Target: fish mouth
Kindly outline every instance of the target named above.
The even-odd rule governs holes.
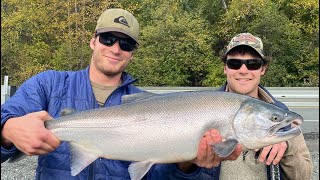
[[[278,136],[294,135],[299,133],[301,132],[300,125],[302,124],[303,120],[301,119],[295,119],[289,122],[283,122],[279,124],[273,125],[270,129],[270,134]]]

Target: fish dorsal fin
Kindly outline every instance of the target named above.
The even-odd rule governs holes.
[[[235,150],[238,143],[239,142],[235,139],[229,139],[223,142],[219,143],[217,143],[212,145],[213,147],[214,152],[218,154],[219,157],[226,157],[228,156]]]
[[[130,164],[128,169],[131,179],[132,180],[141,180],[144,176],[147,173],[154,163],[149,161],[142,161],[140,162],[134,162]]]
[[[76,112],[76,110],[71,108],[65,108],[60,111],[60,116],[64,116],[72,114]]]
[[[127,95],[122,96],[122,104],[126,104],[128,103],[135,102],[147,99],[154,96],[155,96],[159,95],[154,93],[148,92],[145,91],[145,92],[138,93]]]
[[[71,174],[72,176],[76,176],[78,174],[85,168],[98,158],[101,153],[98,151],[94,149],[92,149],[86,148],[89,146],[85,146],[75,143],[71,143],[70,141],[70,152]]]

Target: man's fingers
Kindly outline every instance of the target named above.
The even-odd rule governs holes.
[[[285,150],[279,150],[276,157],[273,161],[274,166],[275,165],[279,163],[282,158],[284,154]]]
[[[262,162],[266,161],[265,163],[268,165],[270,165],[272,162],[274,165],[279,163],[285,152],[287,148],[287,146],[285,142],[284,143],[280,143],[265,147],[262,151],[259,158],[260,162]]]
[[[206,158],[206,154],[207,146],[206,138],[204,137],[200,140],[198,152],[197,159],[199,162],[204,162]]]
[[[287,148],[287,144],[284,142],[279,144],[279,148],[276,156],[273,161],[274,166],[275,165],[279,163],[283,156]]]
[[[33,152],[28,154],[26,154],[30,156],[35,155],[42,155],[47,154],[52,151],[48,151],[43,149],[38,149]]]
[[[33,115],[37,116],[44,122],[48,120],[54,119],[49,115],[49,113],[45,111],[41,111],[33,113]]]
[[[276,145],[272,147],[271,151],[270,151],[266,161],[267,166],[268,165],[270,165],[275,158],[278,152],[279,148],[279,146],[276,146]]]
[[[211,144],[213,144],[213,138],[211,136],[210,132],[207,132],[205,137],[206,137],[207,146],[206,151],[206,156],[205,163],[209,165],[208,166],[207,168],[212,168],[210,167],[209,167],[212,162],[214,158],[214,154]]]
[[[211,136],[213,141],[213,143],[217,143],[222,142],[222,138],[219,132],[220,131],[218,131],[215,129],[214,129],[210,131]]]
[[[36,152],[37,155],[50,153],[50,152],[54,151],[55,148],[51,146],[48,144],[44,143],[39,150],[38,148]]]
[[[278,164],[282,158],[284,153],[284,151],[280,149],[279,149],[276,156],[272,161],[271,159],[270,165],[272,163],[274,165]]]
[[[211,130],[210,132],[206,132],[210,135],[207,135],[211,137],[210,142],[208,142],[210,150],[211,153],[212,151],[213,155],[215,155],[214,159],[215,161],[217,156],[218,157],[216,153],[214,151],[213,145],[217,143],[218,143],[222,142],[222,138],[219,132],[220,131],[218,131],[215,129]]]
[[[60,145],[61,142],[60,141],[55,135],[50,132],[49,133],[49,134],[47,138],[46,140],[45,138],[45,142],[49,145],[55,149],[56,148]]]
[[[235,150],[233,151],[231,155],[225,158],[221,158],[214,152],[214,148],[213,145],[222,142],[222,138],[218,130],[214,129],[210,130],[212,131],[207,131],[205,135],[200,141],[198,149],[198,154],[196,159],[192,161],[194,163],[201,167],[203,167],[210,168],[219,166],[222,160],[234,160],[238,158],[242,151],[242,149],[241,145],[237,145]]]
[[[265,147],[264,147],[261,152],[259,158],[259,160],[260,162],[264,162],[265,161],[267,156],[268,156],[268,152],[269,154],[271,147],[272,149],[272,145],[269,146]]]
[[[53,151],[55,148],[43,142],[38,144],[37,143],[31,144],[27,146],[16,146],[18,149],[24,153],[29,156],[35,155],[48,154],[48,153]]]
[[[222,138],[219,132],[220,131],[218,131],[215,129],[211,130],[210,132],[212,140],[212,143],[210,144],[214,144],[222,142]],[[211,150],[211,152],[213,155],[212,159],[211,158],[212,163],[212,166],[215,167],[219,166],[219,163],[220,165],[222,159],[216,154],[212,148],[212,146],[210,146]],[[213,159],[213,162],[212,160]]]

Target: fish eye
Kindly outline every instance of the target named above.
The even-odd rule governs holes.
[[[276,117],[275,115],[271,117],[272,122],[273,121],[277,121],[279,119],[277,115]]]

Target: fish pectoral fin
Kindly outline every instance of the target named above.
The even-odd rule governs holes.
[[[60,111],[60,116],[64,116],[72,114],[78,111],[74,110],[76,109],[69,108],[65,108]]]
[[[130,176],[132,180],[139,180],[143,178],[146,173],[147,173],[154,163],[149,161],[143,161],[139,162],[134,162],[130,164],[128,169]]]
[[[97,151],[93,149],[88,148],[85,146],[75,143],[70,143],[70,152],[71,170],[71,174],[72,176],[76,176],[78,174],[85,168],[98,158],[100,153]]]
[[[235,150],[238,143],[239,142],[235,139],[229,139],[223,142],[219,143],[217,143],[212,145],[213,149],[214,152],[218,154],[219,157],[226,157],[228,156]]]

